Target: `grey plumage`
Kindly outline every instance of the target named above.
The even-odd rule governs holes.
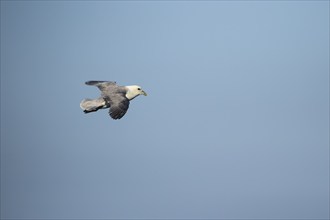
[[[84,110],[85,113],[88,113],[96,111],[100,109],[109,107],[105,101],[101,96],[100,98],[94,99],[85,99],[80,103],[80,107]]]
[[[95,86],[99,88],[101,92],[101,97],[94,99],[85,99],[81,101],[80,106],[84,111],[86,113],[94,112],[100,109],[106,108],[110,108],[109,111],[109,115],[114,119],[119,119],[123,117],[126,113],[129,107],[130,101],[140,94],[147,95],[139,86],[117,86],[116,82],[108,81],[88,81],[84,84]]]

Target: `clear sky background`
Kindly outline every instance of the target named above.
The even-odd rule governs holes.
[[[215,218],[219,219],[234,218],[329,218],[329,1],[121,1],[1,1],[1,218]],[[148,93],[147,97],[139,97],[133,100],[127,113],[121,120],[113,121],[105,110],[85,115],[78,105],[83,98],[93,98],[99,95],[97,88],[84,85],[86,80],[113,80],[122,85],[138,84]]]

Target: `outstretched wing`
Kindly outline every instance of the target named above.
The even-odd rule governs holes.
[[[126,88],[122,86],[118,86],[115,82],[107,81],[88,81],[87,80],[86,85],[90,85],[97,86],[101,91],[101,97],[105,100],[106,104],[104,105],[109,106],[110,106],[109,115],[114,119],[119,119],[123,117],[126,113],[129,107],[129,100],[126,96],[127,88]]]
[[[102,92],[105,92],[112,88],[117,87],[116,82],[108,81],[88,81],[84,83],[87,85],[97,86]]]
[[[129,101],[125,96],[120,93],[112,93],[109,97],[105,97],[105,100],[110,104],[109,115],[114,119],[119,119],[123,117],[126,113],[129,107]]]

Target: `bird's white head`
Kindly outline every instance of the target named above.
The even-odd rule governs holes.
[[[130,100],[131,100],[140,95],[148,96],[146,95],[148,94],[144,91],[143,91],[141,87],[137,85],[134,85],[130,86],[126,86],[127,90],[126,97]]]

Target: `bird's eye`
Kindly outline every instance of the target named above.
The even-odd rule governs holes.
[[[136,89],[141,90],[141,88],[138,88]]]

